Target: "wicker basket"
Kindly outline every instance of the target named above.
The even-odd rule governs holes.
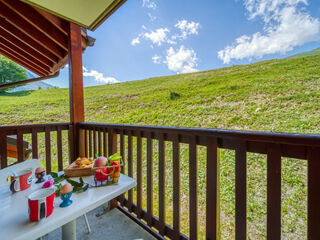
[[[67,177],[73,177],[88,176],[92,175],[92,169],[91,167],[85,168],[74,168],[74,167],[76,164],[76,162],[71,163],[68,167],[64,169],[64,172]]]
[[[122,159],[120,163],[119,164],[119,165],[108,166],[100,167],[93,167],[94,163],[95,162],[93,162],[91,170],[91,175],[94,175],[97,170],[101,170],[101,174],[111,179],[113,183],[117,183],[120,176],[121,168],[124,167],[124,162]],[[107,174],[102,172],[103,168],[104,170],[105,168],[112,169],[110,173]],[[119,171],[115,172],[115,170],[118,166],[119,167]]]

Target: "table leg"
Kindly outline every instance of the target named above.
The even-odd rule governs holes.
[[[66,224],[62,226],[62,240],[76,240],[76,220],[77,219],[73,220]]]

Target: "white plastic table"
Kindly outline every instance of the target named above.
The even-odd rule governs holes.
[[[118,184],[95,188],[90,188],[86,191],[81,193],[74,193],[70,199],[74,202],[68,207],[60,208],[61,198],[56,197],[54,201],[54,211],[49,217],[37,222],[30,222],[28,214],[28,201],[27,196],[34,191],[41,188],[42,184],[32,184],[30,188],[23,191],[12,194],[7,186],[0,188],[0,240],[27,239],[37,239],[54,230],[64,225],[66,230],[71,232],[63,235],[75,237],[75,223],[77,218],[124,193],[134,187],[136,184],[135,180],[125,175],[121,175]],[[93,178],[92,177],[83,177],[85,182],[89,182],[89,178]],[[78,178],[72,178],[76,180]]]

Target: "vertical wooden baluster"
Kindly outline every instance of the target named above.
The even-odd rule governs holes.
[[[92,142],[92,131],[93,130],[89,129],[89,147],[88,145],[89,149],[89,157],[94,157],[93,153],[92,149],[93,151]]]
[[[160,224],[159,229],[159,233],[163,236],[166,234],[165,229],[166,208],[165,201],[165,197],[166,193],[165,188],[165,152],[164,135],[163,133],[159,133],[159,143],[158,141],[159,147],[159,220]]]
[[[142,132],[138,131],[137,136],[137,217],[140,218],[141,218],[142,214],[142,144],[141,133]]]
[[[128,136],[128,175],[129,177],[133,177],[133,173],[132,162],[133,158],[132,143],[132,133],[129,129]],[[131,212],[132,211],[132,207],[133,195],[132,190],[131,188],[128,192],[128,206],[127,206],[129,211]]]
[[[121,168],[121,173],[125,174],[124,173],[125,169],[125,150],[124,135],[124,131],[122,128],[120,131],[120,155],[122,156],[122,160],[123,166]],[[120,199],[120,202],[123,207],[124,205],[124,198],[125,198],[124,194],[122,194],[119,199]]]
[[[0,169],[6,168],[8,166],[7,157],[7,136],[5,132],[2,132],[0,135],[0,154],[1,164]]]
[[[125,171],[125,142],[124,135],[124,131],[123,128],[120,132],[120,154],[122,157],[123,166],[121,168],[121,173],[123,173],[124,175]]]
[[[147,222],[149,226],[152,226],[153,208],[153,161],[152,157],[153,153],[153,148],[152,133],[150,132],[148,132],[147,143],[147,214],[148,214],[147,218]]]
[[[88,158],[88,132],[86,128],[84,130],[85,146],[85,157]]]
[[[58,164],[58,171],[62,171],[63,169],[63,161],[62,144],[62,140],[61,127],[58,127],[57,130],[57,142]]]
[[[51,147],[50,136],[50,132],[48,128],[46,126],[45,131],[45,140],[46,156],[46,174],[49,174],[51,171]]]
[[[34,159],[38,159],[38,141],[37,132],[35,128],[33,128],[32,131],[32,158]]]
[[[320,176],[319,172],[320,166],[320,148],[315,148],[310,147],[307,152],[308,162],[308,238],[306,239],[312,240],[316,240],[320,239],[320,182]]]
[[[96,130],[94,126],[93,131],[93,155],[95,159],[95,155],[97,154],[97,142],[96,144],[97,137]]]
[[[281,240],[281,150],[280,145],[275,144],[271,144],[268,146],[267,165],[267,240]]]
[[[241,141],[237,143],[236,149],[235,178],[236,190],[235,188],[236,196],[236,204],[235,212],[236,210],[235,219],[235,225],[236,229],[235,234],[235,240],[246,240],[246,230],[247,232],[246,225],[246,174],[247,170],[246,163],[246,141]]]
[[[98,141],[98,155],[101,156],[102,156],[102,148],[101,135],[101,131],[99,128],[97,133]]]
[[[107,143],[108,145],[107,140],[107,136],[106,131],[107,130],[103,129],[103,148],[104,156],[107,157],[108,157],[107,146],[108,146]]]
[[[69,161],[70,165],[73,161],[75,161],[74,157],[74,153],[73,150],[74,152],[73,139],[73,126],[71,125],[69,125],[68,135],[69,147]]]
[[[111,128],[108,128],[108,154],[111,155],[116,153],[117,151],[117,135],[115,129]]]
[[[179,141],[179,137],[178,135],[174,135],[173,140],[173,223],[174,239],[179,239],[180,237],[180,158],[179,154],[180,152]]]
[[[198,166],[197,159],[197,153],[196,136],[190,136],[189,151],[189,225],[189,236],[190,240],[197,239],[198,221],[198,214],[197,216],[198,209],[197,211],[198,200],[197,195],[198,197],[197,190],[197,171],[198,173],[197,164]]]
[[[118,145],[117,138],[117,134],[116,129],[115,129],[111,128],[113,129],[108,129],[108,140],[109,148],[108,150],[109,154],[115,154],[117,151],[117,143]],[[110,208],[112,209],[118,206],[118,202],[117,199],[112,199],[110,202]]]
[[[211,240],[220,239],[219,225],[220,223],[220,216],[219,193],[219,158],[218,143],[217,139],[213,138],[208,138],[206,143],[207,149],[207,155],[206,178],[206,239]]]
[[[21,130],[17,130],[17,152],[18,162],[22,162],[24,160],[23,145],[23,134]]]

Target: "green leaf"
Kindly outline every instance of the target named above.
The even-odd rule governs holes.
[[[85,185],[82,190],[85,191],[89,188],[89,184],[85,184]]]
[[[62,184],[60,184],[56,185],[57,189],[56,190],[55,195],[58,196],[60,195],[60,191],[62,187]]]
[[[57,178],[58,176],[59,175],[55,172],[51,172],[50,174],[53,178]]]
[[[83,184],[76,181],[72,180],[68,178],[66,178],[66,182],[67,181],[74,187],[82,187],[83,185]]]

